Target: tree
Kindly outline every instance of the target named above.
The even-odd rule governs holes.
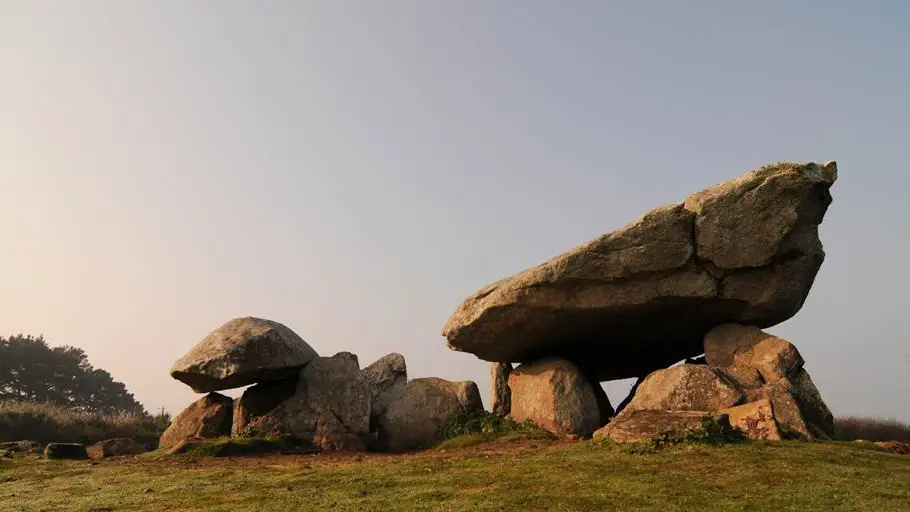
[[[65,407],[81,412],[109,414],[120,412],[146,414],[144,408],[127,390],[123,383],[115,381],[108,372],[92,367],[85,352],[80,348],[69,346],[50,347],[43,337],[25,336],[21,334],[7,338],[0,337],[0,401],[19,401],[48,403]]]

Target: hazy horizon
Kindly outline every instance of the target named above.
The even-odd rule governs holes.
[[[167,375],[172,363],[212,330],[236,316],[258,316],[289,325],[322,355],[354,351],[363,367],[391,351],[404,354],[410,375],[475,380],[488,402],[488,363],[447,349],[440,331],[461,300],[478,289],[627,223],[646,211],[773,161],[838,161],[840,178],[831,190],[834,200],[820,230],[827,256],[804,308],[791,320],[767,330],[796,344],[813,379],[835,415],[866,415],[909,420],[910,352],[901,320],[910,278],[901,270],[910,242],[904,223],[910,177],[900,166],[910,158],[910,63],[904,54],[910,46],[910,5],[895,1],[736,4],[717,1],[635,3],[603,2],[377,2],[103,1],[65,2],[0,0],[0,304],[0,335],[43,334],[50,344],[81,346],[94,366],[107,370],[151,410],[179,411],[200,396]],[[623,381],[607,387],[615,406],[630,386]]]

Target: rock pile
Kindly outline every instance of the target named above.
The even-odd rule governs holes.
[[[518,274],[487,286],[465,300],[442,329],[450,348],[493,362],[491,398],[495,412],[533,421],[555,433],[586,436],[605,424],[614,412],[600,385],[602,381],[634,377],[640,381],[602,434],[626,441],[664,425],[686,424],[707,413],[722,415],[757,439],[776,439],[792,431],[808,437],[831,435],[832,417],[806,371],[794,345],[760,331],[792,317],[801,309],[825,256],[817,231],[832,200],[829,190],[838,177],[835,162],[820,164],[777,163],[688,196],[684,201],[652,210],[630,224]],[[705,354],[705,364],[670,365]]]
[[[733,324],[725,324],[709,332],[705,339],[707,364],[685,364],[653,372],[642,381],[628,405],[608,424],[596,433],[620,442],[638,440],[659,433],[661,424],[674,422],[654,418],[673,416],[682,412],[695,416],[726,416],[730,423],[741,430],[751,439],[778,440],[790,436],[809,438],[831,438],[834,434],[834,419],[805,369],[801,355],[791,343],[755,328]]]
[[[174,364],[170,375],[200,393],[208,393],[175,417],[160,439],[159,447],[175,450],[184,443],[229,436],[276,437],[294,439],[326,451],[361,451],[375,448],[400,452],[421,447],[434,441],[439,428],[458,413],[483,408],[474,382],[452,382],[435,378],[407,380],[406,360],[399,354],[389,354],[361,370],[356,354],[340,352],[330,357],[322,357],[291,329],[277,322],[251,317],[231,320],[211,333]],[[234,400],[216,391],[249,386],[238,399]]]

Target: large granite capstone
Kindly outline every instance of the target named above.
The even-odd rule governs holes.
[[[196,392],[203,393],[241,387],[262,382],[273,382],[296,377],[302,367],[319,356],[316,351],[291,329],[279,322],[253,317],[244,317],[231,320],[209,334],[173,365],[170,371],[171,377],[188,385]]]
[[[553,356],[574,362],[588,375],[601,380],[637,377],[703,352],[703,336],[716,325],[732,322],[766,329],[791,317],[802,307],[825,256],[817,230],[832,199],[829,190],[838,176],[835,162],[820,164],[779,163],[759,168],[740,177],[693,194],[680,203],[654,209],[632,223],[516,275],[487,286],[465,300],[442,329],[450,348],[493,362],[528,362]]]

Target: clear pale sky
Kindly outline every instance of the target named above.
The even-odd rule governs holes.
[[[821,234],[828,255],[805,306],[795,318],[769,330],[796,344],[833,412],[910,419],[910,349],[907,335],[910,161],[910,4],[898,1],[629,2],[475,1],[76,1],[0,0],[0,334],[43,334],[51,344],[84,347],[93,363],[123,382],[148,409],[178,411],[199,396],[167,375],[172,362],[212,330],[233,317],[251,315],[285,322],[324,356],[349,349],[365,364],[393,350],[405,355],[411,375],[476,380],[487,400],[487,363],[446,348],[439,330],[463,298],[482,286],[623,225],[645,211],[772,161],[837,160],[841,172]],[[607,387],[615,404],[629,387],[626,381]]]

